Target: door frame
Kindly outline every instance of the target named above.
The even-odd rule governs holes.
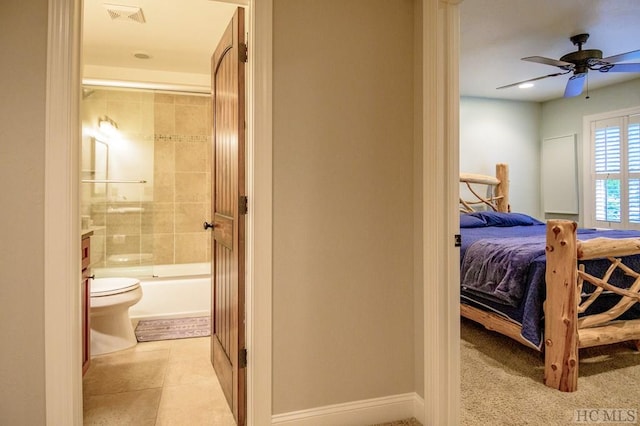
[[[423,251],[424,403],[424,425],[456,425],[460,423],[460,276],[459,266],[460,252],[454,243],[454,235],[459,233],[459,49],[460,40],[459,7],[463,0],[423,0],[422,28],[423,114],[422,184],[423,192]]]
[[[80,369],[80,318],[80,284],[79,157],[80,126],[79,122],[82,0],[48,0],[48,25],[45,151],[44,302],[45,335],[44,342],[46,424],[82,425],[82,381]],[[415,0],[422,3],[423,49],[423,122],[424,130],[423,145],[438,156],[423,155],[423,170],[439,170],[445,178],[447,194],[426,179],[434,172],[423,173],[424,232],[436,231],[435,243],[425,244],[425,265],[433,263],[426,256],[435,252],[449,269],[441,265],[424,276],[424,285],[440,297],[424,301],[425,356],[424,363],[424,419],[427,424],[446,424],[445,419],[458,419],[459,403],[458,299],[448,282],[456,279],[457,263],[450,234],[457,231],[457,208],[449,205],[457,201],[458,160],[457,115],[458,96],[457,74],[458,6],[461,0]],[[247,188],[250,205],[247,221],[247,289],[246,298],[248,366],[247,371],[247,423],[254,425],[267,425],[272,423],[272,222],[273,190],[272,138],[273,4],[275,0],[225,0],[248,8],[249,60],[247,72]],[[431,214],[434,197],[441,208]],[[436,54],[442,61],[435,61],[426,55]],[[427,224],[428,218],[437,220]]]
[[[82,0],[48,0],[48,21],[45,152],[45,274],[44,278],[45,300],[44,306],[45,326],[44,347],[46,424],[82,425],[82,376],[77,366],[80,362],[80,317],[73,312],[80,312],[80,283],[79,179],[80,114],[82,10]],[[247,71],[247,130],[248,194],[251,204],[247,220],[247,292],[246,297],[248,366],[247,371],[247,419],[250,424],[271,424],[271,151],[271,1],[239,0],[219,0],[245,7],[247,12],[250,49]],[[261,141],[257,147],[254,141],[257,137]]]

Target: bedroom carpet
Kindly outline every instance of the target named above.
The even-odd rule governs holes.
[[[580,351],[578,391],[571,393],[563,393],[543,385],[544,361],[541,354],[497,333],[490,332],[474,322],[461,318],[461,424],[469,426],[476,425],[575,425],[576,410],[601,410],[593,412],[602,418],[604,409],[640,410],[640,353],[629,344],[619,344],[601,347],[588,348]]]
[[[414,418],[408,418],[410,419],[406,419],[392,422],[373,425],[371,426],[422,426],[422,425],[419,421]]]
[[[210,335],[210,316],[204,316],[202,317],[193,317],[168,319],[140,320],[135,328],[135,332],[138,342],[143,342],[200,337],[205,337]]]

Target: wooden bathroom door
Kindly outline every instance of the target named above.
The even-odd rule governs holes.
[[[212,103],[213,125],[212,174],[212,204],[213,226],[212,251],[212,316],[211,359],[222,388],[238,425],[245,425],[246,409],[245,289],[245,225],[246,203],[245,174],[245,77],[246,43],[244,37],[244,9],[238,8],[212,56]]]

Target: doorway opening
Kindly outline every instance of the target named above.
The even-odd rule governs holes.
[[[91,0],[84,0],[84,81],[82,109],[81,222],[92,228],[92,264],[96,277],[125,275],[154,281],[167,277],[168,271],[193,266],[186,275],[205,276],[210,282],[211,234],[202,229],[202,222],[211,218],[211,150],[212,120],[210,58],[231,13],[237,9],[236,4],[208,2],[187,9],[177,4],[148,4],[144,8],[108,10]],[[131,308],[132,321],[139,317],[174,317],[186,312],[158,311],[149,304],[144,287],[141,303]],[[191,288],[185,290],[197,304],[210,299],[211,285],[208,294],[195,295]],[[90,369],[84,391],[99,392]],[[119,130],[110,134],[100,129],[100,122],[107,121]],[[166,372],[155,372],[170,377],[175,367],[170,360]],[[153,299],[172,299],[171,295],[155,295]],[[149,384],[132,383],[134,391]],[[106,356],[98,359],[97,367],[105,363]],[[85,415],[94,409],[89,402]],[[212,369],[206,364],[199,371]],[[201,347],[208,353],[208,344]],[[107,393],[103,384],[102,395]]]

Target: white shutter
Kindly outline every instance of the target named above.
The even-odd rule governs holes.
[[[627,128],[627,161],[629,177],[628,184],[628,209],[629,207],[628,219],[630,223],[640,224],[640,115],[629,117]]]
[[[585,117],[585,132],[590,132],[590,148],[585,150],[585,179],[583,187],[584,205],[584,221],[586,226],[617,228],[640,229],[640,108],[631,109]]]
[[[595,201],[596,207],[596,220],[611,223],[620,223],[622,219],[621,208],[621,202],[622,198],[620,182],[621,162],[622,157],[621,124],[619,119],[596,121],[594,147],[594,156],[596,179]]]
[[[611,127],[596,128],[595,137],[595,153],[594,157],[595,161],[595,169],[596,173],[616,173],[620,172],[621,143],[620,136],[620,128],[617,126]]]
[[[606,201],[605,180],[599,179],[595,181],[595,198],[594,196],[595,204],[595,216],[597,221],[606,221]]]

